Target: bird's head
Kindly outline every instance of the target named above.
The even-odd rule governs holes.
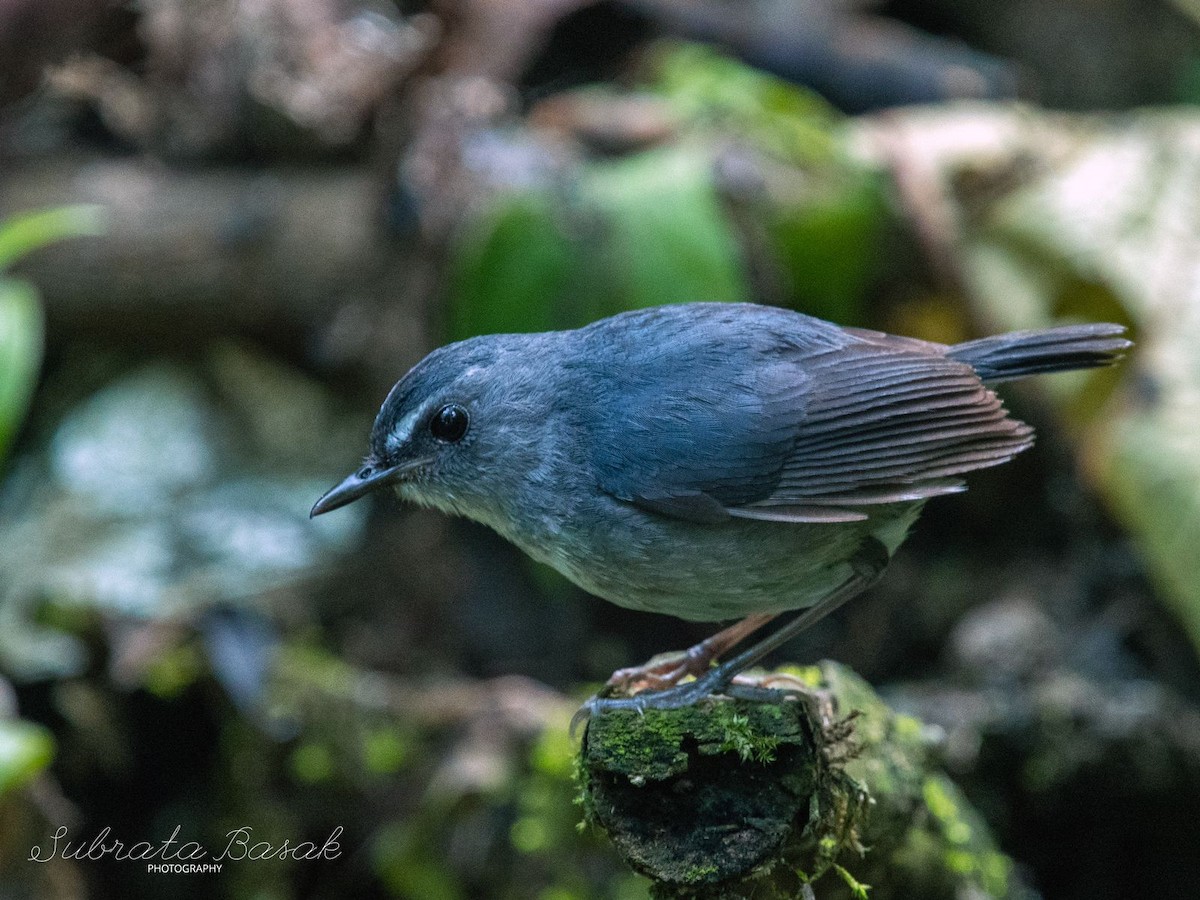
[[[505,471],[512,471],[513,450],[522,447],[521,433],[535,426],[536,411],[530,408],[528,385],[536,376],[536,356],[531,357],[529,344],[540,335],[497,335],[476,338],[439,348],[424,359],[392,388],[380,409],[371,432],[369,452],[359,469],[324,494],[312,508],[312,517],[334,510],[385,486],[393,487],[402,499],[479,519],[487,519]]]

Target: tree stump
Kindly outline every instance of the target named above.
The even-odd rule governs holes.
[[[717,698],[680,710],[619,710],[598,714],[590,720],[581,750],[584,809],[588,821],[604,830],[626,862],[653,881],[657,898],[732,898],[855,897],[892,898],[1022,897],[1029,891],[1015,876],[1010,859],[998,851],[986,825],[953,784],[936,766],[933,734],[915,719],[894,714],[861,678],[828,661],[816,667],[789,670],[761,677],[761,688],[787,688],[758,700]]]

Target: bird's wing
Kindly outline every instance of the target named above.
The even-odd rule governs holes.
[[[838,522],[862,520],[871,505],[924,499],[965,489],[959,475],[1005,461],[1031,444],[1031,428],[1008,416],[997,396],[983,384],[969,365],[945,357],[941,345],[890,339],[883,334],[846,332],[844,343],[801,347],[790,344],[722,355],[693,346],[673,360],[661,360],[663,368],[631,366],[611,396],[621,398],[601,415],[593,459],[601,487],[616,497],[661,514],[696,522],[718,522],[734,517],[791,522]]]

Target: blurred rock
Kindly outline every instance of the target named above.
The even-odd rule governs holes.
[[[959,666],[980,676],[989,682],[1023,678],[1056,663],[1062,652],[1060,637],[1046,613],[1030,598],[1016,597],[973,608],[958,620],[950,634],[949,649]]]

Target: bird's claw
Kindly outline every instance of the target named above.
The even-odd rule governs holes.
[[[579,726],[598,713],[620,710],[632,710],[641,715],[648,709],[660,710],[681,708],[692,705],[712,693],[704,687],[700,687],[699,680],[661,690],[648,690],[629,696],[606,696],[603,690],[585,701],[573,716],[570,725],[570,734],[573,739]]]
[[[660,691],[673,687],[689,675],[696,675],[693,662],[686,650],[659,655],[644,665],[620,669],[611,675],[601,693],[602,696],[615,691],[627,694],[634,694],[644,691]]]
[[[754,702],[779,702],[797,693],[792,690],[764,687],[756,681],[744,680],[717,667],[696,680],[679,684],[663,690],[648,690],[629,696],[609,696],[610,684],[583,703],[573,716],[570,725],[570,734],[573,739],[579,727],[594,715],[615,710],[632,710],[642,714],[647,710],[669,710],[689,707],[707,698],[717,695]]]

